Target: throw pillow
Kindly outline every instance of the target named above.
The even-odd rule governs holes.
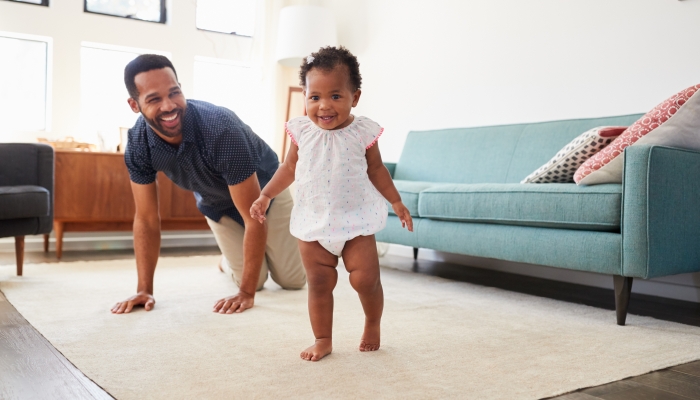
[[[637,121],[607,147],[588,160],[576,171],[574,179],[577,184],[584,185],[607,183],[622,183],[622,176],[623,159],[621,155],[626,147],[635,144],[656,144],[700,150],[700,95],[695,95],[700,89],[700,85],[695,85],[676,94],[660,104]],[[642,141],[646,136],[650,137]]]
[[[628,127],[596,127],[585,132],[574,139],[560,150],[553,158],[522,180],[521,183],[574,183],[573,177],[576,171],[585,161],[608,145]]]

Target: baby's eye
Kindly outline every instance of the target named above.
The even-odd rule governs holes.
[[[340,99],[340,95],[336,95],[338,94],[334,95],[333,94],[332,99],[336,100]]]
[[[311,96],[310,99],[315,101],[319,100],[319,96]]]

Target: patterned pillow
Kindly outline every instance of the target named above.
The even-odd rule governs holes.
[[[588,130],[574,139],[557,153],[554,157],[542,166],[522,180],[521,183],[573,183],[574,174],[583,163],[592,156],[604,148],[623,132],[628,127],[599,127]]]
[[[637,121],[607,147],[586,161],[576,172],[574,179],[577,184],[584,185],[607,183],[622,183],[622,175],[623,157],[619,157],[627,146],[633,145],[637,141],[653,132],[649,139],[662,135],[652,144],[656,144],[696,149],[700,144],[700,140],[697,134],[700,124],[695,103],[700,102],[700,95],[692,96],[700,90],[700,85],[695,85],[676,94],[657,106]],[[669,127],[665,127],[667,121],[674,121]],[[659,128],[665,128],[658,132],[654,131]],[[646,140],[638,143],[640,144],[647,142]]]

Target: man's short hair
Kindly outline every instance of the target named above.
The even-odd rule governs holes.
[[[154,54],[144,54],[137,57],[126,65],[124,72],[124,81],[128,92],[131,98],[138,101],[139,94],[135,82],[135,76],[140,73],[168,67],[173,70],[173,71],[177,80],[177,73],[171,61],[166,57]]]

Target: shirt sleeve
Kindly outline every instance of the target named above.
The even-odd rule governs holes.
[[[300,140],[300,135],[301,131],[307,127],[310,123],[308,117],[298,117],[288,121],[285,125],[285,129],[292,142],[298,147]]]
[[[128,142],[124,156],[126,165],[130,176],[130,180],[138,184],[148,184],[153,183],[156,179],[157,172],[152,166],[148,147],[148,143],[144,140],[141,141],[137,139],[138,135],[137,128],[131,128],[128,134]]]
[[[369,119],[365,118],[358,122],[358,127],[360,139],[365,149],[369,149],[374,145],[382,134],[384,129],[377,123]]]
[[[218,133],[213,152],[213,163],[215,167],[221,174],[227,185],[232,186],[243,182],[256,172],[261,161],[260,143],[261,139],[230,110],[225,110],[219,116],[222,131]]]

